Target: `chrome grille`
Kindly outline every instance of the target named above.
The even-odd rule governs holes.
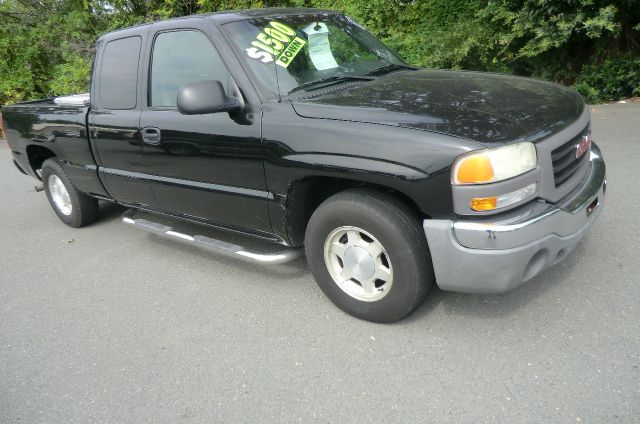
[[[536,143],[540,173],[539,197],[550,203],[556,203],[575,189],[588,171],[590,162],[590,155],[588,151],[580,158],[576,159],[575,155],[579,143],[583,136],[589,133],[590,110],[586,107],[579,118],[567,127]]]
[[[583,137],[588,134],[588,130],[585,130],[578,135],[567,142],[552,150],[551,155],[555,187],[559,187],[572,176],[573,176],[580,167],[580,164],[587,159],[589,155],[585,154],[578,158],[576,158],[576,154],[577,148]]]

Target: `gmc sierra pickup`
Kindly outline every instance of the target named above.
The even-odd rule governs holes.
[[[313,9],[262,9],[194,16],[132,27],[103,35],[97,42],[89,94],[27,102],[1,108],[4,130],[18,170],[41,180],[52,208],[64,223],[78,228],[98,219],[98,199],[119,203],[158,219],[123,217],[124,223],[245,260],[263,263],[281,263],[298,257],[303,247],[311,270],[320,288],[338,307],[359,318],[379,322],[399,320],[417,308],[434,284],[445,290],[486,293],[510,290],[564,259],[588,231],[601,210],[606,187],[605,166],[600,150],[590,139],[590,114],[579,94],[559,85],[526,78],[486,73],[418,69],[410,66],[353,20],[337,12]],[[229,229],[283,245],[281,252],[265,253],[203,235],[211,227]],[[188,231],[166,224],[165,217],[190,225]]]

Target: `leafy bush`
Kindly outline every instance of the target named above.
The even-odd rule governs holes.
[[[628,59],[607,60],[600,65],[587,65],[583,67],[578,78],[573,88],[582,94],[588,102],[594,103],[600,101],[611,101],[633,96],[640,96],[640,58],[630,58]]]
[[[85,92],[89,92],[89,79],[91,64],[91,57],[74,56],[68,58],[66,62],[56,65],[53,70],[53,77],[50,83],[50,92],[52,96],[74,93]]]
[[[397,50],[409,63],[420,66],[502,72],[547,79],[573,86],[590,102],[607,101],[638,94],[640,46],[640,6],[636,0],[267,0],[0,0],[0,105],[28,99],[86,90],[94,40],[104,32],[145,22],[196,13],[264,6],[297,6],[327,8],[344,12],[355,18],[386,43]]]

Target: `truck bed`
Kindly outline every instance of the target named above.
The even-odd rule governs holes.
[[[76,183],[79,189],[90,193],[103,194],[105,189],[99,189],[103,185],[95,186],[99,179],[97,175],[97,167],[89,141],[86,121],[89,105],[56,104],[56,97],[25,102],[3,107],[1,111],[6,131],[5,136],[14,155],[14,160],[19,169],[25,173],[39,178],[38,171],[43,161],[52,156],[56,156]]]
[[[1,108],[7,132],[7,138],[13,151],[22,151],[30,144],[47,142],[62,141],[66,138],[70,138],[87,140],[86,135],[86,115],[88,111],[88,106],[82,105],[61,105],[56,103],[56,97],[19,103]]]

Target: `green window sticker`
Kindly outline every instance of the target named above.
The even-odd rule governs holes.
[[[275,63],[285,68],[286,68],[302,49],[305,44],[305,40],[299,37],[295,37],[282,53],[280,55]]]
[[[266,28],[256,36],[256,40],[251,42],[251,46],[246,49],[247,55],[252,58],[257,59],[264,63],[268,63],[275,60],[276,64],[285,68],[289,65],[302,49],[307,42],[296,35],[296,31],[288,26],[276,21],[272,21]]]

